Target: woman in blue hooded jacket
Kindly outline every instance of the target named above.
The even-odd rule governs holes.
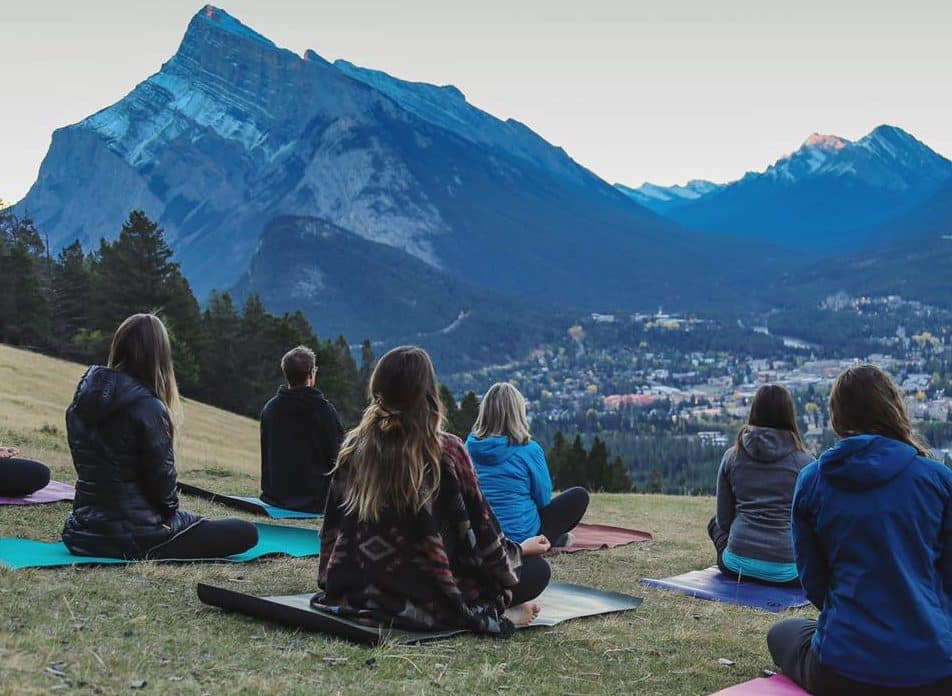
[[[905,410],[902,394],[888,375],[872,365],[847,368],[836,380],[830,396],[831,423],[842,440],[800,473],[794,497],[792,522],[796,563],[807,597],[821,611],[817,621],[794,617],[776,624],[768,634],[768,647],[775,662],[791,678],[812,694],[952,694],[952,470],[930,458],[927,448],[917,439]]]
[[[490,388],[482,399],[477,420],[466,442],[466,446],[475,465],[480,486],[507,537],[518,543],[540,534],[546,537],[553,546],[570,546],[574,539],[570,532],[580,522],[588,507],[589,493],[582,487],[571,488],[552,498],[553,486],[544,452],[531,438],[526,411],[525,397],[510,383],[497,383]]]

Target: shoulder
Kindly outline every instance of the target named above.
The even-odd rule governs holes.
[[[157,397],[151,394],[133,402],[127,410],[132,420],[150,432],[156,433],[159,431],[171,433],[171,415],[163,402]]]
[[[919,470],[926,476],[937,483],[941,487],[950,495],[952,495],[952,469],[942,463],[928,457],[919,455],[915,458],[919,465]]]
[[[732,446],[726,450],[721,459],[721,468],[727,470],[736,462],[738,451],[736,446]]]
[[[534,440],[531,440],[523,446],[522,450],[529,458],[537,460],[546,461],[546,456],[544,451],[540,444]]]
[[[441,437],[441,443],[443,455],[456,462],[468,462],[470,458],[467,450],[464,444],[460,438],[453,434],[444,432]]]
[[[273,396],[268,400],[262,408],[261,413],[261,417],[270,416],[276,406],[276,403],[279,397],[277,396]]]
[[[813,460],[802,468],[798,476],[796,486],[799,491],[804,492],[811,490],[817,483],[820,479],[820,469],[818,460]]]
[[[794,464],[801,470],[810,464],[816,461],[816,457],[807,451],[796,450],[792,455]]]
[[[170,420],[170,416],[164,403],[157,397],[150,393],[137,399],[130,404],[129,410],[136,415],[150,419],[155,419]]]

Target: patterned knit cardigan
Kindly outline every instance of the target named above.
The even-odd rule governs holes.
[[[331,482],[321,536],[322,544],[318,580],[322,592],[311,599],[314,607],[366,623],[413,630],[469,629],[478,633],[506,636],[513,634],[513,624],[503,615],[512,599],[512,589],[518,582],[522,558],[520,546],[504,537],[495,516],[481,492],[470,456],[458,437],[444,434],[440,489],[434,501],[417,514],[398,514],[385,510],[379,522],[360,522],[356,512],[346,513],[342,508],[345,492],[346,469],[340,470]]]

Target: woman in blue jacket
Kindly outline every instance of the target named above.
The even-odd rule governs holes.
[[[523,395],[510,383],[496,383],[488,390],[481,403],[477,420],[465,444],[477,470],[480,487],[495,513],[506,536],[517,543],[540,534],[546,537],[553,546],[570,546],[574,539],[570,532],[582,519],[589,503],[589,493],[582,487],[571,488],[552,499],[552,482],[544,452],[531,438]]]
[[[777,623],[768,634],[768,647],[777,666],[812,694],[952,694],[952,470],[929,458],[929,452],[914,434],[901,393],[887,374],[870,364],[848,368],[836,381],[830,396],[831,423],[842,440],[801,472],[793,500],[793,527],[795,554],[800,578],[810,601],[820,610],[818,622],[797,617]]]

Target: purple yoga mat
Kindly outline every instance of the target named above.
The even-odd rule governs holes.
[[[710,696],[808,696],[806,692],[784,675],[775,675],[768,678],[761,677],[717,692]]]
[[[43,504],[67,501],[72,501],[74,498],[75,490],[73,486],[56,481],[51,481],[47,486],[30,495],[21,497],[4,497],[0,496],[0,506],[5,505],[17,505],[21,506]]]
[[[802,589],[767,585],[733,579],[722,574],[716,566],[704,570],[693,571],[677,576],[658,580],[654,579],[644,579],[640,582],[646,586],[670,591],[700,599],[730,603],[759,609],[772,612],[780,612],[810,604]]]

